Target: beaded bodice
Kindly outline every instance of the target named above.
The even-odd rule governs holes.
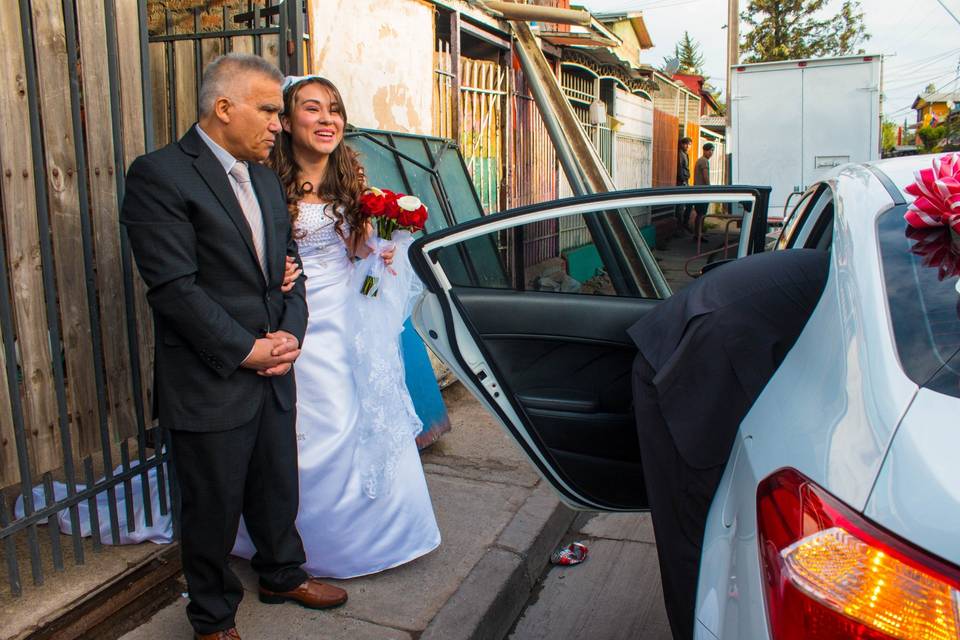
[[[346,255],[346,246],[343,239],[336,231],[334,218],[330,214],[330,205],[325,203],[308,203],[300,202],[299,207],[299,215],[296,223],[297,231],[296,235],[298,247],[301,257],[314,256],[314,255],[332,258]],[[349,229],[344,223],[343,228],[345,233],[349,233]]]

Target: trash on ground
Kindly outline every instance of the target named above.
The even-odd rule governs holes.
[[[588,548],[582,543],[578,542],[574,542],[559,548],[551,554],[550,562],[555,565],[567,566],[581,563],[587,558]]]

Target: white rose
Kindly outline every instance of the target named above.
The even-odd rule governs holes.
[[[422,206],[420,199],[414,196],[407,195],[402,197],[397,200],[397,206],[406,211],[415,211]]]
[[[384,195],[383,191],[375,187],[370,187],[366,190],[378,197],[380,197]]]

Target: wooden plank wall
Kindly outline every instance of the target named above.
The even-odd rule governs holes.
[[[112,81],[121,98],[123,159],[126,164],[145,150],[137,2],[110,0],[107,5],[116,17],[116,32],[107,34],[104,2],[75,2],[79,88],[84,158],[77,157],[67,44],[68,30],[62,0],[36,0],[27,4],[33,40],[24,44],[19,3],[9,3],[0,14],[0,29],[7,45],[0,50],[0,110],[4,115],[4,132],[0,139],[0,201],[6,261],[1,265],[8,277],[13,335],[0,337],[15,340],[19,375],[13,386],[22,403],[27,455],[33,477],[47,471],[57,472],[64,463],[59,422],[68,423],[75,461],[102,448],[101,423],[108,424],[110,441],[116,442],[136,432],[135,403],[141,400],[132,393],[126,310],[123,304],[118,215],[117,172],[126,168],[116,166],[110,93]],[[0,348],[0,489],[20,481],[4,351]],[[54,301],[63,352],[65,416],[59,414],[46,305],[47,299]],[[107,415],[101,415],[96,386],[96,363],[102,362]],[[110,80],[107,43],[115,39],[118,53],[119,78]],[[30,97],[36,100],[41,130],[32,130]],[[49,239],[52,255],[45,261],[41,251],[41,233]],[[140,352],[152,353],[149,332],[142,332]],[[33,158],[33,138],[42,143],[43,158]],[[36,75],[36,96],[29,96],[29,72]],[[85,263],[84,241],[92,246],[93,264]],[[49,213],[49,225],[39,224],[41,206]],[[53,281],[53,290],[44,290],[44,273]],[[98,334],[102,353],[94,353],[94,333]],[[135,319],[141,327],[149,326],[149,315]],[[89,238],[84,238],[83,221],[89,215]],[[45,195],[46,202],[37,202],[38,194]],[[32,58],[36,68],[26,69]],[[35,161],[43,168],[35,173]],[[153,376],[141,376],[148,384]]]
[[[31,177],[33,167],[30,143],[24,55],[19,43],[22,37],[18,11],[0,11],[0,30],[11,44],[0,49],[0,113],[4,113],[4,134],[0,140],[0,173],[2,184],[0,191],[0,206],[6,220],[8,212],[21,212],[28,216],[35,212],[34,186]],[[0,465],[0,486],[7,486],[19,480],[19,474],[5,357],[0,375]],[[15,238],[8,240],[6,251],[8,263],[15,250]],[[39,448],[33,434],[28,431],[27,435],[35,449]],[[4,340],[9,336],[0,336]]]
[[[61,337],[65,353],[68,411],[72,434],[71,442],[85,454],[98,449],[98,412],[91,335],[91,328],[86,285],[79,201],[79,179],[70,111],[63,108],[71,102],[63,8],[60,0],[35,0],[32,4],[34,40],[35,44],[46,169],[45,177],[49,196],[49,217],[53,239],[55,273],[59,297]]]
[[[146,142],[143,125],[144,103],[142,69],[139,55],[120,55],[118,59],[120,80],[122,89],[120,107],[122,118],[124,172],[138,156],[146,153]],[[136,318],[137,346],[139,354],[141,388],[134,391],[140,394],[146,417],[150,415],[152,403],[153,337],[152,313],[146,299],[146,286],[136,269],[133,268],[134,301]],[[116,29],[117,51],[122,52],[141,52],[141,31],[131,27],[138,24],[138,10],[135,2],[116,1],[117,23],[126,27]],[[132,436],[136,434],[134,421],[123,421],[120,435]]]
[[[4,177],[3,190],[3,230],[6,241],[7,265],[21,377],[20,392],[22,396],[30,463],[36,470],[57,468],[61,455],[57,426],[57,414],[51,362],[51,356],[43,291],[35,180],[44,176],[34,176],[34,161],[31,144],[30,110],[19,6],[7,6],[0,13],[0,30],[12,45],[2,48],[0,63],[0,110],[4,115],[4,133],[0,140],[0,168]],[[5,467],[3,471],[4,485],[19,478],[18,469]]]
[[[123,290],[122,269],[118,225],[119,207],[114,155],[113,124],[109,91],[88,91],[83,98],[87,122],[97,123],[99,135],[89,136],[87,142],[87,178],[89,187],[91,226],[98,267],[96,285],[100,292],[119,292]],[[113,295],[99,295],[99,316],[103,332],[103,352],[107,385],[108,425],[115,437],[128,432],[135,420],[129,351],[128,347],[125,310],[120,298]],[[81,68],[81,82],[84,87],[109,87],[108,58],[108,37],[104,27],[105,18],[103,3],[92,3],[88,10],[77,15],[81,57],[85,62]]]

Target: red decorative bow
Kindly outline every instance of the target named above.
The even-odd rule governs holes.
[[[933,159],[932,168],[916,171],[916,181],[905,188],[906,192],[916,197],[904,217],[909,225],[918,229],[947,226],[960,235],[960,154],[954,153]]]
[[[937,269],[938,278],[941,282],[944,278],[960,275],[960,252],[947,227],[925,229],[911,228],[906,228],[906,236],[910,239],[915,241],[910,248],[911,253],[921,257],[923,266]]]

